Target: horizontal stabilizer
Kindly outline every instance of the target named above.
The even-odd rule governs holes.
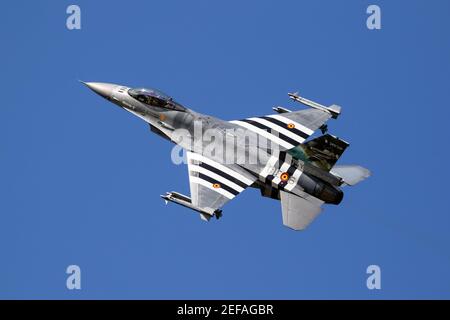
[[[306,199],[290,193],[281,190],[280,194],[281,198],[282,210],[283,224],[286,226],[295,230],[303,230],[319,215],[322,210],[321,205],[323,202],[318,199],[314,198],[310,196],[309,199]]]
[[[369,177],[371,174],[370,170],[367,169],[358,165],[336,165],[331,169],[330,173],[341,178],[345,184],[352,186],[356,184]]]

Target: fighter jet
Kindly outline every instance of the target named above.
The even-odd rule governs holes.
[[[149,88],[132,88],[122,85],[93,82],[82,82],[97,94],[148,123],[152,132],[172,142],[184,151],[189,174],[190,197],[174,191],[160,195],[166,201],[178,204],[198,212],[203,220],[208,220],[212,217],[219,219],[222,215],[222,206],[249,187],[260,189],[262,197],[267,197],[281,201],[282,220],[284,225],[295,230],[303,230],[319,215],[324,204],[338,205],[343,198],[342,186],[352,186],[370,176],[369,170],[357,165],[335,165],[338,160],[349,145],[346,141],[328,133],[326,122],[330,119],[337,119],[341,113],[341,108],[336,105],[326,106],[299,96],[298,93],[288,93],[291,99],[309,108],[293,111],[283,107],[274,107],[276,114],[229,121],[223,120],[196,112],[175,101],[172,97],[158,90]],[[318,128],[322,134],[316,137],[311,137]]]

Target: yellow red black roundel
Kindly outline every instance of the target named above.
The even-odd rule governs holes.
[[[290,124],[287,124],[287,127],[290,129],[294,129],[295,127],[296,126],[292,123],[288,123]]]
[[[286,172],[285,172],[281,174],[280,179],[283,181],[287,181],[289,178],[289,174]]]
[[[219,188],[222,186],[218,183],[214,183],[213,186],[213,188]]]

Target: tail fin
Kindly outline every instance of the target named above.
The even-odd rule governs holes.
[[[347,142],[329,134],[321,136],[289,150],[288,151],[294,158],[310,162],[316,166],[327,171],[331,170],[337,161],[349,145]]]

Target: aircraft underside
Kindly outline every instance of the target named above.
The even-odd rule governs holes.
[[[339,204],[343,197],[342,186],[356,184],[369,176],[370,172],[363,167],[351,165],[335,165],[349,144],[343,140],[327,133],[328,128],[326,123],[330,118],[337,119],[342,109],[335,105],[327,107],[294,94],[289,94],[292,100],[308,106],[306,110],[292,111],[282,107],[273,108],[278,114],[229,121],[225,121],[198,113],[183,106],[161,91],[153,89],[141,88],[134,89],[119,85],[104,83],[83,83],[96,93],[148,123],[152,132],[165,139],[174,142],[186,150],[190,189],[190,197],[173,191],[160,196],[168,202],[174,202],[198,212],[203,220],[208,220],[214,216],[218,218],[222,216],[222,207],[227,203],[249,187],[259,188],[262,196],[281,201],[283,224],[295,230],[304,230],[321,211],[323,204]],[[270,141],[272,147],[267,149],[267,158],[257,164],[240,164],[216,158],[202,151],[205,143],[204,138],[196,135],[198,123],[203,127],[199,132],[203,133],[208,130],[224,138],[231,137],[236,140],[251,134],[257,137],[258,148],[261,139]],[[178,130],[188,131],[189,139],[177,139]],[[248,145],[245,138],[236,145],[246,153]],[[215,147],[223,147],[223,138],[211,143]],[[320,137],[309,139],[318,128],[322,133]],[[192,146],[193,141],[195,146],[199,141],[202,148],[198,149]]]

